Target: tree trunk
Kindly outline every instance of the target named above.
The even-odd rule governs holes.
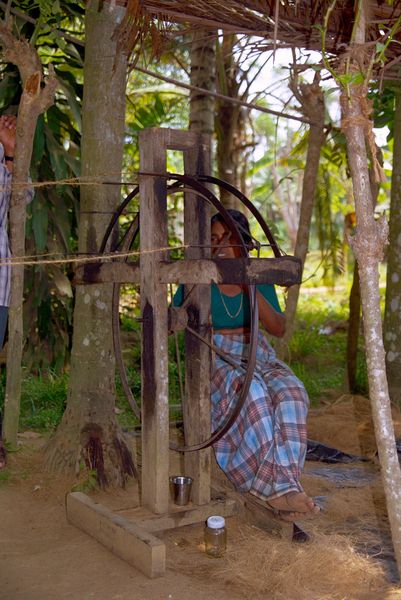
[[[385,355],[382,334],[379,285],[379,264],[387,238],[387,224],[383,221],[375,222],[368,166],[368,158],[365,141],[365,132],[367,132],[367,142],[371,143],[373,137],[372,126],[368,113],[367,86],[366,84],[349,84],[342,89],[341,99],[342,115],[342,125],[346,138],[349,163],[352,177],[356,211],[356,232],[352,242],[352,248],[355,254],[359,269],[369,385],[372,413],[389,518],[398,570],[401,576],[401,473],[394,438],[394,432],[385,366]],[[353,51],[354,62],[348,58],[346,64],[350,65],[346,75],[356,73],[360,74],[363,68],[363,57],[367,54],[364,46],[367,2],[363,0],[360,5],[360,13],[356,21],[355,45]],[[361,53],[356,51],[360,43]],[[373,152],[372,159],[377,160]]]
[[[321,149],[324,142],[324,123],[325,111],[324,96],[319,84],[319,79],[316,75],[313,84],[304,84],[298,87],[293,83],[292,89],[301,104],[303,114],[312,121],[310,129],[304,176],[303,180],[302,195],[299,224],[294,252],[295,256],[301,259],[303,265],[307,256],[310,230]],[[289,289],[286,304],[286,333],[277,345],[279,355],[284,357],[287,353],[288,345],[293,333],[296,309],[299,296],[300,286],[296,284]]]
[[[356,393],[357,358],[360,324],[361,302],[359,276],[358,265],[356,261],[354,264],[353,281],[350,293],[349,302],[349,317],[347,337],[346,362],[347,362],[347,374],[348,388],[351,393]]]
[[[211,360],[209,348],[186,331],[185,336],[185,398],[183,404],[183,411],[185,443],[189,445],[196,444],[210,435],[210,372]],[[199,259],[210,256],[210,250],[204,247],[210,244],[210,207],[199,197],[186,193],[184,197],[184,238],[190,243],[196,245],[186,250],[185,257],[189,259]],[[216,72],[216,32],[195,31],[191,49],[191,85],[215,92]],[[211,448],[198,452],[185,452],[184,463],[185,472],[193,478],[194,482],[192,493],[193,501],[197,504],[204,504],[210,502],[210,480]],[[215,99],[209,95],[191,91],[189,130],[211,135],[214,133]],[[192,292],[190,317],[193,321],[192,326],[199,332],[209,338],[211,334],[206,334],[203,328],[210,322],[210,286],[197,286]],[[211,156],[209,151],[204,148],[198,153],[191,151],[184,161],[186,171],[207,174],[211,174]]]
[[[349,314],[346,355],[347,357],[347,382],[349,391],[352,393],[358,392],[356,380],[357,370],[357,365],[358,347],[360,324],[361,310],[361,298],[358,265],[356,261],[354,262],[353,283],[351,289],[349,301]],[[380,186],[375,180],[373,170],[369,169],[370,186],[372,198],[373,208],[376,207]],[[376,148],[376,156],[382,165],[382,157],[380,149]],[[348,234],[350,237],[353,227],[351,223],[355,220],[350,218],[350,224]]]
[[[217,105],[216,121],[217,151],[217,163],[218,177],[235,186],[236,182],[235,145],[241,107],[232,103],[222,100],[218,100]],[[219,44],[218,61],[218,79],[220,91],[221,92],[232,97],[238,97],[239,85],[237,81],[238,66],[233,55],[233,50],[237,37],[233,34],[227,34],[223,36],[223,42]],[[226,208],[240,208],[237,199],[231,195],[228,191],[221,189],[220,194],[220,199]]]
[[[218,177],[228,182],[246,195],[246,183],[249,158],[255,145],[254,136],[248,132],[253,128],[250,122],[250,109],[219,99],[217,103],[215,126],[217,141],[217,163]],[[263,68],[261,64],[258,69],[254,69],[256,63],[247,61],[245,57],[246,53],[246,45],[243,41],[239,41],[236,35],[231,33],[226,33],[217,45],[217,58],[216,65],[219,90],[225,95],[246,102],[249,96],[252,83]],[[243,204],[227,190],[220,189],[220,198],[225,207],[243,210]]]
[[[216,33],[204,30],[199,30],[194,32],[191,48],[191,71],[190,82],[192,86],[199,87],[215,92],[216,74]],[[214,114],[215,100],[212,96],[192,90],[190,96],[190,106],[189,129],[212,135],[214,132]]]
[[[115,365],[111,326],[112,284],[77,286],[74,313],[74,325],[70,380],[66,411],[57,432],[47,448],[47,466],[52,469],[78,472],[83,465],[96,470],[99,483],[103,486],[110,484],[123,485],[127,475],[136,474],[131,454],[115,419]],[[120,181],[123,150],[125,111],[126,58],[122,53],[117,54],[112,36],[124,9],[93,2],[87,5],[85,18],[86,46],[84,70],[84,81],[82,151],[82,176],[96,182]],[[79,226],[79,253],[96,253],[111,215],[118,205],[120,194],[120,183],[113,185],[86,185],[81,188],[81,210]]]
[[[297,198],[297,194],[287,194],[286,192],[280,184],[280,179],[277,170],[277,163],[273,160],[271,167],[271,172],[274,188],[274,193],[277,199],[281,216],[284,221],[290,241],[290,247],[292,252],[294,251],[297,233],[297,225],[299,218],[298,213]]]
[[[399,274],[401,261],[401,139],[401,90],[397,90],[395,98],[393,159],[390,213],[389,236],[390,242],[387,257],[387,271],[384,325],[384,338],[386,353],[386,366],[390,397],[392,401],[401,407],[401,350],[400,346],[401,332],[401,278]]]
[[[23,259],[25,252],[25,237],[26,203],[28,191],[27,185],[33,145],[33,140],[38,116],[53,104],[56,82],[53,71],[49,68],[49,77],[42,89],[42,65],[35,49],[25,40],[16,40],[9,29],[1,22],[0,27],[0,43],[4,49],[5,59],[18,67],[21,76],[23,87],[18,113],[11,202],[10,207],[10,245],[13,256]],[[24,337],[23,332],[23,307],[24,265],[14,265],[11,270],[11,303],[9,311],[9,336],[7,356],[7,373],[3,430],[4,439],[14,450],[17,446],[17,440],[20,404],[22,370],[21,366]]]

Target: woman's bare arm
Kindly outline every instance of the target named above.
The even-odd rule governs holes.
[[[259,319],[268,333],[277,337],[283,337],[285,332],[286,324],[286,319],[284,314],[276,311],[258,290],[257,292],[257,296],[259,312]]]

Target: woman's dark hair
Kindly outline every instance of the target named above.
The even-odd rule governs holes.
[[[244,242],[250,250],[253,246],[253,242],[247,217],[239,211],[234,209],[226,209],[237,226]],[[217,213],[211,217],[211,224],[219,222],[226,226],[228,226],[224,219],[223,215],[221,213]]]

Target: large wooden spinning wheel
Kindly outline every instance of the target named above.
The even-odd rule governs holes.
[[[243,258],[248,257],[248,250],[238,226],[210,188],[211,183],[214,187],[221,187],[227,190],[239,200],[252,214],[256,219],[267,239],[276,259],[285,258],[279,248],[270,229],[259,212],[247,197],[230,184],[210,176],[192,177],[185,175],[165,174],[168,181],[167,191],[168,195],[183,192],[191,192],[190,197],[203,200],[209,204],[219,213],[231,234],[231,238],[238,247]],[[182,319],[184,329],[202,341],[235,367],[244,371],[243,383],[236,402],[220,427],[213,432],[210,437],[196,444],[180,446],[169,444],[172,449],[182,452],[201,450],[215,443],[230,429],[240,412],[249,391],[253,376],[256,357],[258,330],[258,310],[255,285],[248,285],[244,282],[250,300],[251,314],[249,354],[246,364],[236,364],[231,358],[215,347],[210,340],[202,336],[189,325],[187,319]],[[140,218],[138,213],[129,211],[130,204],[139,193],[139,187],[136,187],[123,201],[112,217],[106,231],[99,250],[101,254],[106,250],[120,254],[113,260],[126,262],[137,245],[140,232]],[[115,356],[123,388],[133,412],[140,419],[141,411],[131,391],[122,354],[119,308],[120,304],[120,283],[114,283],[112,317]],[[196,286],[192,287],[185,297],[183,307],[177,310],[182,312],[188,305],[192,293]],[[123,219],[124,223],[121,228],[118,223]],[[279,276],[277,283],[282,283]],[[259,243],[255,239],[257,248]]]

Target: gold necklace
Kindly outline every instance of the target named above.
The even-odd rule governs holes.
[[[224,300],[223,294],[222,293],[219,287],[217,286],[219,291],[222,303],[228,316],[232,319],[233,319],[237,318],[241,311],[243,306],[243,293],[241,290],[240,295],[241,296],[240,303],[238,309],[235,313],[236,314],[231,314]]]

